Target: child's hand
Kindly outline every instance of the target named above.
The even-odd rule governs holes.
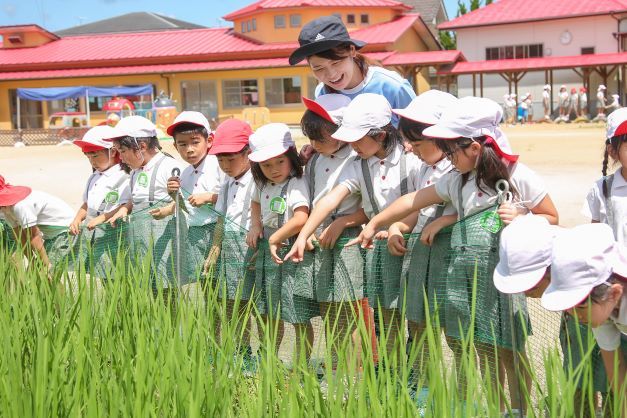
[[[308,251],[313,251],[315,248],[314,242],[317,241],[317,240],[314,234],[312,234],[307,240],[305,249]]]
[[[93,230],[99,225],[103,223],[104,219],[99,216],[92,219],[87,225],[87,229],[91,231]]]
[[[323,249],[332,249],[340,236],[344,230],[344,224],[340,219],[333,221],[330,225],[325,228],[318,238],[319,245]]]
[[[119,211],[113,215],[108,221],[108,223],[110,226],[115,228],[117,220],[122,218],[127,215],[121,212],[123,211]]]
[[[377,240],[386,240],[388,237],[388,231],[380,231],[376,233],[374,239]]]
[[[358,244],[360,244],[362,248],[373,248],[373,239],[377,232],[374,228],[367,224],[357,238],[351,240],[345,245],[346,247]]]
[[[393,224],[388,231],[388,243],[387,241],[388,250],[392,255],[397,256],[403,256],[407,252],[405,239],[399,229]]]
[[[160,220],[169,215],[162,209],[164,209],[163,207],[161,208],[150,209],[149,213],[154,219],[159,220]]]
[[[510,202],[504,202],[498,208],[497,212],[502,221],[507,225],[511,223],[516,217],[520,215],[516,207]]]
[[[304,253],[308,248],[310,244],[309,240],[313,238],[311,236],[307,239],[302,238],[299,236],[295,242],[292,247],[283,259],[285,261],[290,260],[296,263],[302,262],[304,258]],[[313,246],[311,243],[312,248],[313,250]]]
[[[308,144],[305,144],[301,149],[299,153],[299,156],[303,165],[306,165],[307,163],[316,152],[312,145]]]
[[[202,206],[206,204],[211,204],[215,203],[217,195],[208,192],[206,193],[200,193],[189,196],[188,201],[192,207],[197,207]]]
[[[170,195],[174,194],[178,192],[180,188],[180,178],[178,177],[173,177],[175,176],[168,178],[167,186],[167,190]]]
[[[80,232],[81,221],[76,219],[70,224],[69,229],[70,234],[75,236],[79,234]]]
[[[212,266],[216,266],[220,252],[220,247],[217,245],[213,245],[209,252],[209,253],[204,263],[203,268],[203,275],[207,275],[210,271]]]
[[[263,237],[263,229],[261,226],[257,225],[253,225],[249,231],[246,236],[246,242],[249,247],[253,248],[257,248],[257,240]]]
[[[283,264],[283,259],[281,259],[278,255],[278,250],[283,247],[283,243],[277,240],[275,236],[275,234],[273,234],[268,240],[269,248],[271,256],[273,260],[276,264]]]
[[[438,222],[434,221],[423,227],[420,238],[421,243],[427,246],[432,246],[434,239],[437,234],[442,228],[442,227]]]

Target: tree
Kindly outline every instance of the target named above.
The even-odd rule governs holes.
[[[473,11],[478,9],[481,8],[481,0],[470,0],[470,11]]]
[[[444,49],[448,50],[452,50],[456,49],[456,40],[455,36],[452,32],[448,31],[440,31],[439,33],[439,37],[440,43]]]
[[[458,0],[457,3],[458,4],[458,8],[457,17],[461,16],[467,13],[468,12],[466,4],[461,1],[463,0]]]

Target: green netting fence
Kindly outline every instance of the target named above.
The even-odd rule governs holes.
[[[137,290],[162,297],[175,313],[183,305],[199,305],[210,311],[224,305],[226,316],[215,315],[214,322],[205,325],[217,335],[227,322],[235,326],[235,348],[249,361],[259,361],[264,352],[275,352],[288,367],[301,359],[322,376],[342,367],[338,362],[354,357],[357,369],[366,370],[372,365],[376,373],[403,374],[414,393],[433,387],[435,380],[452,377],[467,403],[474,393],[467,385],[471,376],[479,376],[505,409],[524,409],[530,417],[558,407],[548,402],[555,376],[546,363],[551,354],[559,356],[560,364],[575,391],[572,397],[578,415],[587,416],[608,391],[603,367],[589,329],[570,318],[541,309],[539,301],[519,295],[508,296],[497,292],[492,283],[492,272],[498,260],[498,241],[503,226],[493,207],[464,219],[439,232],[432,246],[425,246],[415,234],[406,237],[408,252],[403,258],[390,255],[386,241],[377,241],[372,249],[344,246],[360,229],[348,229],[333,249],[324,250],[317,246],[306,254],[304,262],[276,264],[269,255],[267,241],[261,239],[256,250],[246,247],[246,229],[212,209],[215,221],[203,226],[188,226],[185,211],[156,221],[149,213],[151,209],[169,204],[164,200],[145,210],[135,212],[114,226],[102,225],[91,231],[83,229],[77,237],[63,231],[45,243],[56,274],[80,287],[81,279],[91,282],[106,298],[107,288],[117,282],[130,280]],[[0,241],[6,252],[22,251],[5,224],[0,226]],[[441,368],[434,368],[428,358],[441,350]],[[286,242],[279,254],[285,255],[291,244]],[[212,342],[219,344],[219,335]]]

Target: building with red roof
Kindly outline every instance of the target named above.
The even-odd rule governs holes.
[[[59,32],[67,35],[53,34],[36,25],[0,27],[2,46],[0,50],[0,104],[0,129],[14,129],[17,125],[16,88],[82,86],[153,85],[155,94],[163,91],[177,101],[182,109],[201,111],[216,121],[229,117],[241,117],[245,108],[251,106],[268,107],[273,121],[298,123],[303,111],[300,97],[313,95],[317,83],[305,63],[294,67],[289,66],[287,58],[296,47],[298,34],[303,24],[322,15],[336,14],[342,17],[353,37],[369,43],[361,51],[382,65],[399,71],[411,80],[417,91],[429,90],[431,81],[429,70],[465,59],[459,52],[441,51],[441,46],[419,14],[410,12],[412,7],[396,0],[260,0],[225,16],[234,26],[226,28],[206,28],[180,21],[169,22],[152,29],[157,19],[148,14],[138,17],[145,20],[140,31],[124,27],[134,18],[122,16],[119,22],[108,18],[106,25],[95,23]],[[44,128],[49,114],[63,110],[63,101],[39,102],[20,100],[21,127]],[[90,98],[88,105],[81,99],[79,105],[82,111],[89,105],[93,126],[106,117],[103,106],[108,98]],[[115,33],[102,33],[104,26],[115,27]],[[137,97],[137,101],[149,103],[150,97]]]
[[[455,31],[458,48],[469,61],[460,62],[439,71],[440,75],[448,78],[451,84],[457,83],[459,96],[473,94],[482,95],[501,101],[504,93],[531,92],[535,109],[541,114],[541,94],[545,84],[553,85],[552,92],[559,90],[558,86],[566,85],[569,91],[573,87],[585,86],[593,97],[596,93],[599,85],[606,85],[608,94],[615,93],[623,97],[625,90],[625,76],[624,67],[627,62],[625,37],[627,33],[627,0],[604,0],[584,1],[562,0],[501,0],[441,24],[439,30]],[[595,115],[595,100],[589,99],[590,112]]]

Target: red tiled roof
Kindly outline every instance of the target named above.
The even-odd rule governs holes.
[[[465,58],[461,51],[453,50],[444,50],[440,51],[410,52],[396,53],[390,57],[385,59],[384,64],[389,66],[396,65],[416,65],[420,66],[442,64],[451,64],[460,60],[465,62]]]
[[[0,81],[12,80],[35,79],[64,78],[123,75],[166,73],[174,73],[225,70],[286,67],[290,66],[287,58],[270,58],[268,59],[259,59],[239,60],[204,62],[125,66],[90,68],[81,68],[50,70],[22,71],[0,72]],[[366,53],[365,55],[373,60],[384,62],[393,52]],[[303,61],[300,66],[307,65]]]
[[[439,74],[449,74],[453,75],[479,73],[492,73],[515,72],[536,71],[550,69],[559,69],[589,67],[594,67],[608,65],[627,64],[627,52],[622,52],[618,53],[596,54],[570,56],[558,56],[538,58],[493,60],[485,61],[457,62],[451,69],[438,71]]]
[[[389,0],[260,0],[225,16],[224,19],[231,21],[244,16],[261,10],[287,8],[312,7],[354,7],[359,8],[368,7],[391,8],[405,10],[411,10],[411,7],[399,1]]]
[[[350,37],[359,40],[363,41],[369,44],[382,44],[393,43],[415,23],[420,18],[419,14],[405,14],[389,22],[373,25],[363,29],[355,30],[350,32]]]
[[[505,0],[501,0],[441,24],[437,27],[442,30],[450,30],[468,27],[497,25],[533,21],[560,19],[598,15],[605,15],[615,12],[627,12],[627,0]]]

